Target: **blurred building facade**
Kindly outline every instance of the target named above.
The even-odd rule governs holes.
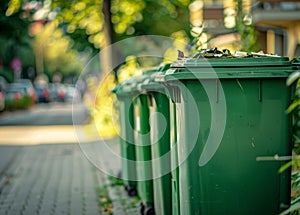
[[[278,0],[263,0],[259,1],[253,0],[204,0],[206,1],[197,0],[190,4],[190,21],[193,28],[192,32],[202,33],[199,39],[204,48],[209,47],[218,47],[222,48],[228,47],[234,49],[234,42],[241,39],[235,30],[236,24],[236,17],[242,13],[244,23],[253,24],[255,29],[257,32],[257,42],[259,45],[261,50],[267,53],[271,53],[289,57],[292,58],[300,55],[300,0],[288,0],[284,1]],[[203,41],[209,41],[206,43]]]

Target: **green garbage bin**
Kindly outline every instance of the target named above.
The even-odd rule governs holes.
[[[170,161],[171,179],[171,213],[168,213],[174,215],[178,215],[180,214],[179,191],[179,172],[177,144],[177,124],[180,124],[180,122],[177,122],[176,111],[176,105],[175,101],[179,100],[178,99],[178,87],[170,84],[167,84],[165,81],[166,89],[165,87],[166,93],[167,98],[168,96],[169,102],[169,126],[170,156]],[[166,72],[164,69],[164,73],[157,73],[154,77],[154,82],[162,84]],[[164,165],[163,163],[160,165]]]
[[[171,171],[171,180],[172,200],[172,215],[179,215],[180,213],[179,192],[179,183],[178,185],[179,179],[179,170],[178,163],[177,142],[177,127],[176,118],[177,120],[176,113],[176,107],[175,103],[171,103],[170,106],[170,130],[171,136],[170,134],[171,142]]]
[[[286,86],[286,78],[292,71],[291,63],[288,58],[280,57],[249,57],[247,58],[234,58],[186,59],[174,63],[162,79],[167,86],[174,86],[169,94],[176,103],[177,138],[178,172],[178,194],[174,193],[173,196],[179,195],[179,204],[180,214],[277,214],[290,206],[290,172],[277,173],[280,167],[286,161],[281,161],[280,156],[291,155],[291,119],[285,112],[290,102],[290,91]]]
[[[137,169],[138,191],[139,195],[142,201],[141,214],[154,214],[153,184],[152,173],[151,149],[150,130],[150,125],[149,118],[150,114],[149,105],[149,98],[147,94],[141,92],[140,85],[146,80],[148,80],[151,74],[157,70],[146,70],[143,75],[134,77],[135,85],[131,89],[131,91],[137,93],[137,95],[134,99],[134,115],[135,133],[134,138],[135,142],[136,162]]]
[[[148,95],[148,99],[151,119],[150,122],[150,126],[152,161],[153,190],[155,210],[155,214],[163,215],[167,215],[172,214],[172,200],[171,177],[171,167],[170,144],[170,103],[169,99],[166,94],[167,92],[166,87],[156,82],[155,81],[155,76],[163,74],[170,66],[170,64],[166,64],[159,67],[144,83],[140,84],[140,89],[143,93]],[[150,74],[152,73],[150,70]]]
[[[122,164],[121,171],[122,177],[124,180],[125,188],[129,196],[135,196],[137,193],[137,182],[136,168],[135,164],[136,160],[134,140],[134,121],[133,104],[133,100],[135,95],[131,91],[132,80],[128,80],[123,82],[111,91],[116,94],[118,101],[119,114],[120,128],[120,145],[122,160],[121,164]]]

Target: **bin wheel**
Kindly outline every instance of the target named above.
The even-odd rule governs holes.
[[[141,201],[141,210],[140,208],[141,215],[144,215],[145,210],[145,206]]]
[[[155,215],[155,212],[153,207],[151,206],[152,207],[147,207],[144,213],[146,215]]]
[[[134,187],[127,187],[127,190],[128,194],[130,197],[137,196],[137,189]]]

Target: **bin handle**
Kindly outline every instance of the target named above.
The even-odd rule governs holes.
[[[277,154],[273,155],[275,156],[260,156],[256,157],[256,161],[286,161],[291,160],[296,157],[294,156],[280,156]],[[300,159],[300,156],[296,156],[299,157]]]

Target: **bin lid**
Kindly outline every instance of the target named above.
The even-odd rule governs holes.
[[[112,93],[114,93],[119,97],[132,97],[136,95],[137,94],[137,90],[136,89],[138,84],[145,80],[146,77],[147,79],[147,76],[143,75],[137,75],[139,76],[134,76],[130,78],[125,80],[116,86],[112,91]]]
[[[159,69],[160,68],[154,67],[156,68],[152,68],[144,70],[142,75],[134,76],[129,79],[127,79],[122,82],[113,89],[112,92],[113,93],[117,94],[117,96],[130,97],[134,96],[142,90],[140,86],[140,85],[144,83],[148,83],[150,79],[152,74],[156,73]]]
[[[115,86],[115,88],[114,88],[110,91],[118,96],[127,96],[131,97],[132,96],[130,92],[130,89],[131,87],[134,83],[131,82],[134,80],[128,79]]]
[[[161,67],[158,68],[158,72],[164,72],[168,70],[171,66],[171,63],[165,63],[159,66]]]
[[[173,68],[176,67],[180,68],[183,67],[195,67],[199,68],[204,67],[210,67],[219,68],[230,67],[228,68],[237,67],[257,67],[278,66],[287,66],[291,65],[291,64],[288,57],[243,57],[239,58],[204,58],[196,59],[190,58],[192,59],[181,60],[174,62],[171,67]]]
[[[149,92],[165,92],[165,86],[155,81],[156,77],[159,76],[164,75],[167,70],[171,67],[171,64],[169,63],[165,64],[163,64],[156,68],[155,72],[152,72],[149,78],[145,80],[140,84],[139,85],[139,89],[140,91]]]
[[[151,69],[147,69],[143,71],[143,75],[149,75],[149,76],[154,73],[157,72],[158,68],[149,68]]]
[[[144,70],[142,75],[135,76],[129,79],[127,79],[122,82],[115,87],[111,92],[116,94],[117,96],[128,97],[132,97],[136,95],[141,92],[152,90],[156,91],[160,89],[164,89],[164,87],[158,83],[154,82],[154,78],[156,74],[161,73],[163,74],[170,68],[171,64],[167,63],[169,64],[162,64],[161,66]]]
[[[160,81],[164,81],[178,79],[199,79],[226,78],[247,78],[270,77],[287,77],[292,71],[292,65],[288,57],[267,57],[249,57],[233,58],[235,57],[227,58],[211,58],[189,59],[178,60],[172,64],[170,69],[166,73]]]

